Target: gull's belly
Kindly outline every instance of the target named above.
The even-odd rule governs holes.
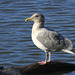
[[[38,40],[36,37],[36,35],[32,35],[32,40],[35,45],[39,48],[45,51],[48,49],[39,41]]]

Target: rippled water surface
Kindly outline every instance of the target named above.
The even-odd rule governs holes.
[[[45,59],[45,55],[44,51],[41,50],[36,47],[33,43],[31,39],[31,31],[33,22],[25,22],[25,20],[26,18],[31,16],[32,14],[37,13],[35,12],[42,13],[45,17],[45,26],[55,30],[62,34],[65,37],[69,38],[72,42],[75,47],[75,0],[0,0],[0,65],[2,65],[6,67],[11,66],[21,66],[33,63],[37,63],[35,62],[41,61]],[[68,54],[63,52],[52,52],[52,55],[51,60],[57,60],[75,64],[75,55]],[[75,75],[75,74],[74,70],[73,72],[69,73],[59,74],[62,75]],[[74,49],[73,50],[75,53]]]

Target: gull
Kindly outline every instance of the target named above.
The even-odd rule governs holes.
[[[73,48],[72,42],[68,39],[64,37],[59,33],[58,32],[48,28],[44,27],[44,23],[45,19],[43,15],[39,13],[36,13],[32,15],[32,16],[28,18],[27,17],[25,21],[33,21],[34,23],[32,29],[32,40],[35,45],[40,49],[45,51],[46,55],[46,60],[41,62],[37,62],[41,65],[44,65],[48,62],[50,62],[51,54],[51,52],[58,51],[63,51],[71,54],[75,54],[75,53],[71,51]],[[49,60],[48,57],[48,52],[49,54]]]

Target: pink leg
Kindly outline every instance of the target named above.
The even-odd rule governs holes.
[[[51,52],[49,52],[49,58],[48,62],[50,62],[51,54]]]
[[[41,65],[45,65],[47,63],[47,59],[48,53],[46,51],[46,60],[41,62],[37,62]]]

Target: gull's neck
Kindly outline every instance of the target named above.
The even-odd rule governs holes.
[[[36,22],[38,23],[34,22],[32,29],[32,34],[36,33],[38,29],[45,27],[44,26],[44,22]]]

